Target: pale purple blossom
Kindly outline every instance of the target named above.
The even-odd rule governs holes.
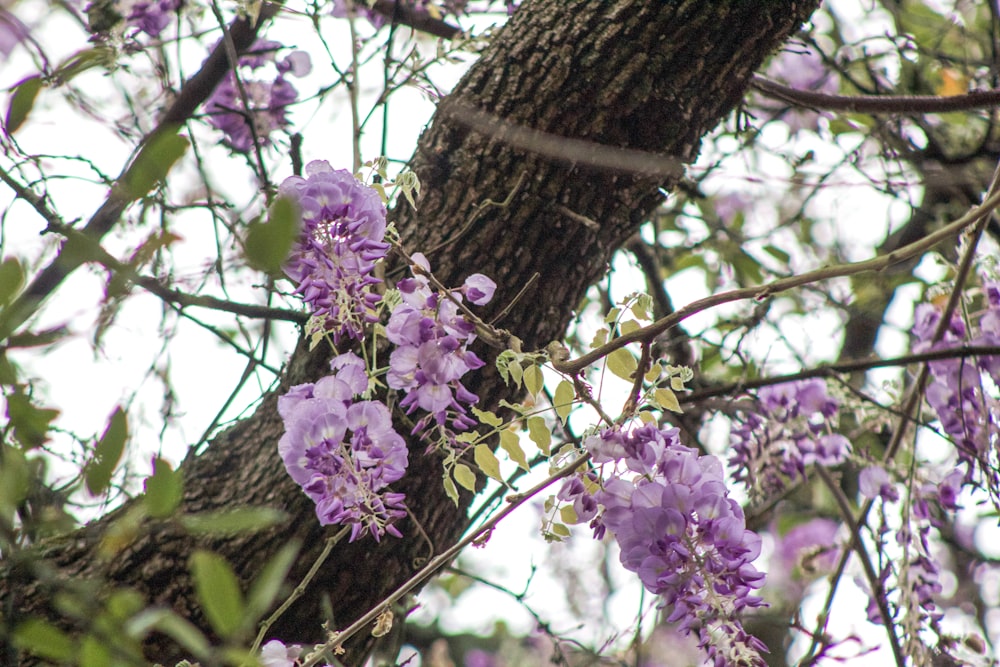
[[[345,338],[362,339],[366,327],[377,320],[376,307],[382,298],[372,287],[380,282],[373,274],[376,263],[385,256],[389,246],[384,240],[386,228],[386,209],[377,192],[361,183],[345,170],[334,170],[326,161],[313,161],[306,166],[307,178],[294,176],[284,180],[278,194],[295,202],[302,216],[302,231],[285,266],[285,273],[297,284],[296,291],[308,305],[323,330],[330,331],[336,344]]]
[[[405,441],[393,428],[391,413],[384,403],[376,400],[355,400],[368,386],[367,377],[358,375],[365,362],[351,352],[334,357],[331,366],[334,373],[312,384],[295,386],[278,400],[278,411],[284,422],[285,432],[278,444],[278,451],[290,476],[316,504],[316,512],[321,524],[350,524],[352,541],[369,531],[377,541],[385,533],[401,536],[393,522],[406,515],[403,494],[386,491],[386,487],[404,476],[408,462],[408,451]]]
[[[809,465],[835,466],[844,462],[852,451],[848,438],[834,431],[839,402],[828,395],[825,383],[817,378],[763,387],[757,394],[756,408],[746,408],[732,426],[730,438],[733,453],[729,460],[734,469],[733,476],[736,481],[744,482],[753,497],[766,497],[782,491],[788,483],[805,477]]]
[[[28,28],[15,15],[0,7],[0,57],[5,58],[13,51],[15,47],[27,39],[29,32]]]
[[[208,121],[211,125],[225,134],[225,143],[235,152],[247,153],[254,146],[254,136],[261,147],[271,145],[271,133],[289,126],[287,113],[289,105],[296,101],[298,92],[288,80],[288,75],[299,77],[306,75],[312,69],[308,54],[303,51],[295,51],[278,61],[277,52],[283,47],[279,42],[259,40],[239,60],[242,86],[249,106],[245,106],[233,72],[229,72],[215,90],[205,105]],[[278,75],[271,78],[260,77],[258,71],[272,62]]]
[[[885,469],[880,466],[870,466],[859,472],[859,490],[864,497],[872,500],[880,498],[890,502],[898,501],[900,497],[899,491],[893,483]]]
[[[826,66],[821,55],[813,50],[792,51],[784,50],[772,59],[766,71],[768,77],[795,89],[830,94],[837,93],[840,84],[835,74]],[[829,115],[805,108],[792,107],[780,101],[765,99],[758,102],[757,107],[766,118],[779,118],[787,124],[789,133],[793,135],[803,130],[817,130],[820,117]]]
[[[170,23],[181,6],[184,0],[140,0],[132,4],[129,14],[125,18],[127,25],[132,26],[153,38],[157,38],[160,34]]]
[[[760,641],[744,632],[738,617],[742,610],[764,604],[753,592],[763,584],[764,575],[753,566],[762,546],[759,536],[747,529],[741,504],[729,498],[721,462],[715,456],[701,456],[696,450],[680,445],[677,429],[664,429],[648,424],[631,429],[606,429],[585,439],[584,444],[596,465],[610,474],[594,497],[601,510],[592,523],[596,536],[612,533],[620,548],[620,560],[625,568],[636,573],[648,590],[662,597],[662,605],[670,610],[667,621],[676,622],[685,634],[696,634],[709,659],[719,665],[740,664],[764,665],[760,652],[768,650]],[[562,500],[578,500],[586,493],[581,483],[565,482],[560,494]]]

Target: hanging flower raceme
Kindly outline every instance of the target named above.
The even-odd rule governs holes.
[[[970,477],[976,464],[988,475],[988,486],[995,491],[1000,491],[1000,485],[991,462],[997,459],[997,448],[1000,443],[1000,403],[983,387],[984,375],[992,377],[994,382],[1000,377],[1000,354],[973,358],[940,359],[929,363],[932,378],[925,393],[928,402],[935,411],[945,434],[953,440],[957,448],[960,461],[968,463]],[[1000,284],[987,284],[984,290],[986,298],[986,309],[978,319],[978,331],[971,336],[960,316],[954,313],[940,340],[932,343],[933,336],[941,320],[941,313],[934,305],[927,303],[918,305],[915,311],[913,332],[916,339],[913,348],[915,352],[950,349],[962,345],[966,340],[974,346],[995,346],[1000,344]]]
[[[680,445],[677,428],[664,429],[648,424],[628,431],[616,428],[588,437],[584,442],[594,461],[608,477],[588,501],[587,485],[577,477],[566,481],[559,497],[573,501],[581,519],[597,514],[592,523],[597,537],[610,532],[619,544],[621,564],[638,575],[646,589],[662,597],[664,606],[670,609],[668,621],[676,622],[685,633],[698,635],[701,647],[717,665],[764,665],[759,653],[767,648],[743,629],[738,617],[742,610],[764,604],[753,592],[763,584],[764,576],[753,564],[760,552],[761,538],[747,529],[741,505],[729,497],[720,460],[713,456],[701,456],[696,450]]]
[[[461,431],[471,428],[477,423],[469,417],[467,408],[479,399],[462,384],[461,379],[468,372],[482,367],[485,363],[467,348],[475,339],[475,326],[460,313],[456,301],[461,301],[463,293],[475,305],[483,305],[491,299],[496,287],[492,280],[480,274],[474,274],[468,278],[462,288],[450,291],[451,298],[432,289],[427,278],[420,274],[399,281],[398,286],[403,302],[393,310],[386,327],[386,337],[397,346],[390,356],[390,367],[386,380],[389,387],[406,392],[400,404],[409,414],[420,408],[429,414],[417,423],[414,433],[424,431],[432,420],[439,426]],[[425,271],[430,272],[426,257],[416,252],[413,261]]]
[[[404,494],[385,491],[386,486],[403,477],[408,463],[408,452],[405,441],[393,428],[391,414],[386,405],[376,400],[355,400],[369,389],[366,364],[352,352],[336,356],[330,365],[334,373],[313,383],[296,386],[278,400],[278,409],[286,427],[277,449],[289,474],[316,504],[316,512],[321,524],[351,525],[351,541],[370,531],[377,541],[385,533],[401,536],[392,523],[405,515]]]
[[[272,62],[278,75],[272,80],[241,75],[240,81],[246,97],[246,106],[233,72],[229,72],[207,101],[205,107],[210,125],[226,134],[225,142],[233,151],[247,153],[253,148],[255,135],[260,147],[270,145],[272,132],[288,127],[287,109],[297,98],[298,92],[288,80],[288,76],[303,77],[311,71],[311,60],[305,51],[295,51],[281,60],[277,60],[277,52],[283,47],[279,42],[258,40],[247,53],[240,57],[239,64],[242,71],[254,73]]]
[[[734,467],[733,478],[746,484],[752,497],[767,497],[784,489],[788,482],[804,477],[807,466],[814,464],[832,466],[844,462],[851,449],[850,443],[843,435],[833,432],[839,402],[827,395],[825,383],[819,378],[764,387],[758,392],[756,409],[745,410],[743,416],[733,424],[730,437],[733,454],[729,462]]]
[[[365,326],[378,320],[374,309],[382,297],[372,287],[380,281],[373,274],[375,264],[386,255],[389,245],[383,241],[386,229],[386,209],[376,191],[362,184],[346,170],[334,170],[326,161],[313,161],[306,166],[307,178],[289,177],[279,187],[279,196],[293,200],[301,212],[303,229],[285,267],[285,272],[297,285],[296,291],[309,306],[320,330],[331,332],[336,345],[344,338],[363,339]]]
[[[139,0],[132,3],[125,17],[126,23],[153,38],[157,38],[160,34],[170,23],[181,6],[184,0]],[[129,3],[121,3],[126,6]]]

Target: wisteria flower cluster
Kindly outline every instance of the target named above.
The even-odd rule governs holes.
[[[305,51],[294,51],[281,60],[277,60],[277,52],[283,47],[279,42],[259,40],[239,60],[240,69],[253,74],[270,63],[274,64],[277,74],[273,80],[241,76],[240,81],[245,92],[247,105],[245,105],[234,72],[229,72],[206,103],[205,108],[211,125],[225,134],[225,143],[235,152],[248,153],[254,145],[254,136],[261,147],[271,144],[271,133],[289,126],[288,106],[297,100],[298,92],[288,80],[288,76],[303,77],[311,71],[311,60]]]
[[[11,13],[0,7],[0,59],[7,58],[16,46],[22,42],[28,37],[29,31],[27,27]]]
[[[372,287],[380,282],[373,274],[376,263],[385,256],[389,246],[384,240],[386,229],[386,209],[377,192],[361,183],[346,170],[335,170],[325,161],[313,161],[306,166],[307,178],[293,176],[285,180],[279,188],[279,195],[293,200],[301,213],[302,230],[285,267],[285,272],[297,285],[296,291],[309,306],[320,330],[330,332],[336,345],[346,338],[361,340],[367,325],[377,321],[376,307],[382,297]]]
[[[737,615],[744,609],[764,604],[753,592],[763,584],[764,576],[752,563],[760,555],[761,538],[747,528],[740,503],[728,497],[721,460],[680,444],[677,431],[648,424],[629,430],[610,428],[584,439],[593,461],[609,475],[593,495],[578,476],[564,482],[561,498],[573,502],[581,521],[592,517],[596,536],[612,533],[620,548],[620,559],[624,567],[638,575],[646,589],[662,597],[664,606],[670,609],[668,620],[677,623],[685,634],[697,634],[700,646],[716,665],[764,665],[760,653],[767,650],[763,643],[744,631]]]
[[[400,404],[409,414],[420,408],[428,414],[415,425],[414,433],[426,431],[433,421],[437,426],[463,432],[477,423],[468,415],[468,407],[479,399],[462,384],[461,379],[466,373],[482,367],[485,363],[468,347],[476,338],[474,324],[464,317],[457,307],[463,296],[476,305],[484,305],[492,299],[496,286],[492,280],[479,273],[468,277],[462,287],[445,294],[432,289],[426,276],[417,273],[412,277],[400,280],[397,285],[403,302],[393,310],[386,326],[386,336],[397,348],[391,353],[386,381],[390,387],[406,393]],[[423,254],[417,253],[412,258],[418,267],[429,273],[430,266]]]
[[[732,453],[729,463],[734,467],[733,478],[745,483],[752,497],[767,497],[784,489],[788,482],[804,477],[807,466],[814,464],[832,466],[844,462],[851,450],[850,442],[843,435],[833,432],[839,402],[828,395],[825,383],[819,378],[764,387],[758,392],[756,409],[745,410],[742,420],[734,421],[730,434]]]
[[[995,494],[1000,493],[1000,484],[995,467],[991,462],[997,460],[997,448],[1000,443],[1000,401],[983,388],[984,376],[1000,380],[1000,354],[971,358],[942,359],[930,362],[931,379],[925,395],[941,423],[942,430],[955,443],[960,461],[967,464],[968,482],[977,466],[986,476],[988,488]],[[978,319],[978,332],[971,336],[959,314],[953,315],[940,340],[933,342],[933,336],[941,320],[941,312],[934,305],[927,303],[917,305],[913,333],[916,339],[913,348],[915,352],[949,349],[962,345],[967,340],[973,346],[1000,346],[1000,284],[985,285],[986,309]]]
[[[351,541],[369,532],[378,540],[385,533],[402,536],[392,522],[406,515],[403,494],[385,491],[385,487],[403,476],[408,465],[408,452],[405,440],[394,430],[389,408],[379,400],[355,400],[368,392],[369,380],[365,362],[351,352],[336,356],[331,363],[332,374],[314,383],[297,385],[278,400],[278,409],[286,429],[278,445],[279,453],[290,475],[316,504],[316,512],[321,525],[342,524],[352,526]]]
[[[171,22],[175,14],[182,6],[183,0],[139,0],[132,3],[125,17],[126,24],[135,28],[153,38],[157,38],[161,33]]]

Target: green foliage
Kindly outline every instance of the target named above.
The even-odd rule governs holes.
[[[199,602],[213,630],[224,639],[234,639],[244,626],[246,604],[236,576],[229,564],[224,559],[213,552],[198,550],[191,555],[190,568]]]
[[[242,507],[236,509],[195,514],[188,514],[180,517],[180,523],[187,531],[193,534],[214,535],[222,535],[259,532],[287,521],[288,517],[286,512],[270,507]]]
[[[87,489],[93,495],[98,495],[104,492],[110,483],[114,471],[122,457],[128,435],[127,415],[119,406],[112,415],[104,433],[95,445],[93,456],[84,469],[84,477]]]
[[[301,225],[301,215],[293,201],[287,198],[279,197],[272,203],[267,223],[252,222],[249,226],[245,242],[245,250],[248,263],[254,268],[275,275],[279,274],[300,231]]]
[[[173,131],[166,131],[155,134],[142,148],[120,181],[120,186],[126,198],[130,200],[140,199],[146,195],[159,183],[163,181],[175,163],[184,155],[190,143],[186,137],[178,135],[176,127]]]
[[[15,88],[10,100],[5,119],[4,127],[7,134],[12,135],[22,126],[32,109],[37,96],[43,85],[41,76],[32,76],[20,82]]]
[[[24,448],[29,449],[41,446],[48,438],[48,433],[55,418],[59,415],[60,411],[55,409],[37,407],[29,397],[22,392],[19,386],[15,391],[6,396],[8,424],[13,428],[13,438],[19,442]]]
[[[183,476],[180,470],[174,471],[169,462],[164,459],[158,457],[153,460],[153,474],[145,480],[145,494],[143,500],[144,505],[150,517],[155,518],[165,518],[171,516],[179,505],[183,495]]]

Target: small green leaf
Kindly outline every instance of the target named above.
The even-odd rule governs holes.
[[[297,540],[286,544],[271,558],[252,583],[247,598],[247,609],[251,616],[251,620],[255,622],[269,610],[281,592],[287,575],[295,561],[301,544]]]
[[[551,438],[551,431],[541,416],[534,416],[527,419],[527,424],[530,438],[545,456],[550,456]]]
[[[621,323],[620,327],[620,331],[622,335],[626,335],[642,328],[640,323],[634,319],[630,319]]]
[[[632,381],[634,373],[637,369],[637,361],[631,352],[625,348],[619,348],[607,356],[607,368],[615,375],[625,380]]]
[[[165,518],[171,516],[179,505],[183,495],[183,481],[181,471],[174,471],[169,462],[164,459],[158,457],[153,460],[153,474],[145,480],[145,495],[144,500],[149,516],[156,518]]]
[[[80,648],[77,663],[80,667],[105,667],[109,665],[115,664],[111,651],[107,644],[93,635],[88,635],[83,638]]]
[[[675,391],[682,391],[685,389],[684,384],[684,379],[680,376],[672,376],[671,379],[671,388]]]
[[[67,662],[76,655],[76,646],[71,637],[56,627],[39,618],[29,618],[17,626],[13,634],[13,643],[19,648],[41,658],[57,662]]]
[[[443,485],[447,495],[455,504],[457,507],[459,500],[459,496],[457,488],[454,482],[449,475],[445,474],[443,481]]]
[[[561,520],[566,524],[576,524],[580,522],[573,505],[566,505],[561,507],[559,511]]]
[[[48,438],[47,433],[53,420],[59,415],[59,410],[40,408],[34,405],[26,395],[18,391],[6,396],[9,424],[14,428],[14,436],[21,445],[27,449],[41,446]]]
[[[516,361],[508,365],[508,370],[511,379],[518,388],[522,387],[523,369],[519,361]]]
[[[245,604],[238,580],[230,565],[219,555],[209,551],[197,550],[191,557],[190,566],[196,592],[201,606],[213,630],[220,636],[227,639],[233,637],[243,623]]]
[[[12,135],[19,129],[26,119],[33,107],[35,100],[43,85],[41,77],[36,75],[25,79],[15,86],[8,108],[4,124],[7,135]]]
[[[131,200],[142,198],[152,190],[158,182],[162,181],[176,162],[185,154],[190,142],[186,137],[178,135],[175,130],[157,134],[143,147],[123,176],[120,183],[124,191],[125,196]]]
[[[470,491],[475,492],[476,476],[472,469],[468,466],[458,462],[453,469],[453,475],[456,482],[463,487]]]
[[[763,248],[769,254],[783,264],[788,264],[790,260],[790,256],[788,253],[773,245],[768,245]]]
[[[490,411],[482,410],[473,406],[472,407],[473,415],[483,424],[494,427],[500,427],[503,422],[496,414]]]
[[[609,324],[615,322],[621,313],[620,308],[614,307],[608,313],[604,319],[605,322]]]
[[[4,306],[10,303],[23,287],[25,280],[25,276],[24,271],[19,261],[13,257],[9,257],[0,264],[0,306]]]
[[[112,415],[104,433],[96,444],[93,457],[85,469],[85,480],[88,491],[95,496],[103,493],[110,483],[112,475],[122,456],[128,435],[128,429],[126,413],[119,406]]]
[[[530,470],[525,454],[520,444],[517,434],[509,430],[500,431],[500,446],[508,455],[520,468],[526,471]]]
[[[474,452],[474,459],[478,467],[488,476],[502,483],[502,479],[499,466],[499,461],[495,455],[486,444],[480,444],[475,447]]]
[[[669,389],[663,388],[657,388],[654,393],[654,399],[659,406],[670,411],[678,413],[683,413],[683,411],[674,392]]]
[[[576,396],[574,386],[569,382],[564,380],[559,383],[554,394],[553,401],[555,410],[560,419],[564,422],[572,409]]]
[[[533,364],[524,370],[523,377],[524,384],[531,396],[537,396],[544,385],[544,378],[541,370],[539,366]]]
[[[246,256],[249,264],[254,268],[273,274],[279,273],[286,260],[299,233],[301,222],[301,217],[297,207],[291,199],[279,197],[271,207],[268,221],[264,223],[255,222],[250,224],[245,241]]]
[[[197,627],[171,610],[160,608],[149,608],[131,619],[126,625],[128,635],[142,637],[154,629],[168,636],[180,645],[194,657],[203,660],[208,657],[211,651],[211,646],[209,642]]]
[[[0,525],[8,526],[13,525],[13,517],[16,510],[26,497],[30,486],[31,472],[23,452],[19,448],[1,445],[2,449],[2,455],[0,467]]]
[[[287,521],[288,514],[275,508],[263,507],[247,507],[224,511],[185,515],[179,518],[182,525],[191,534],[210,534],[221,535],[239,533],[249,533],[258,532]]]

